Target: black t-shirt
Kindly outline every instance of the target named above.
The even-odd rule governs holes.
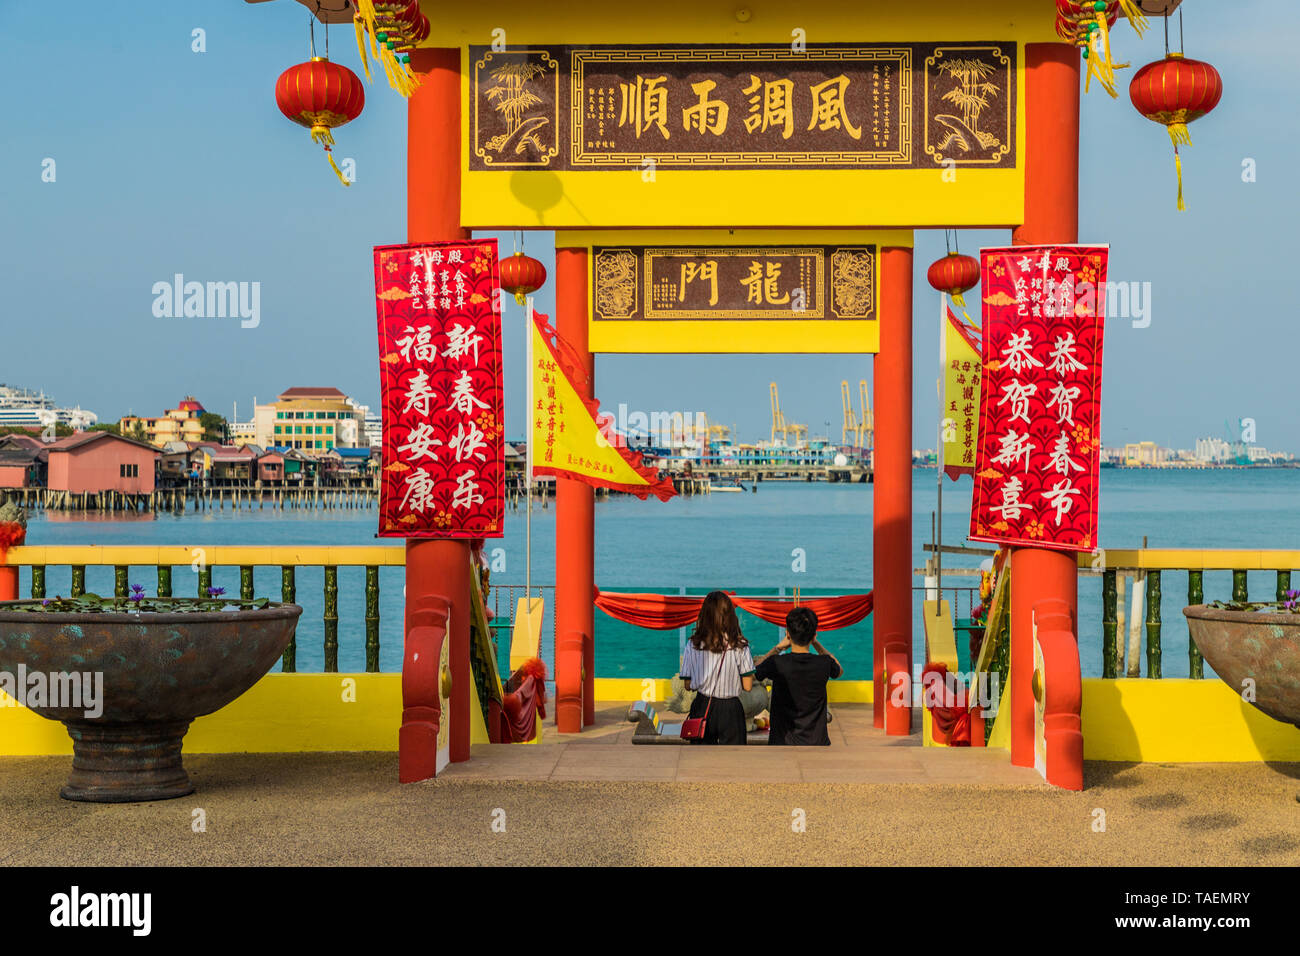
[[[786,653],[769,658],[756,667],[755,678],[759,680],[772,680],[770,712],[771,722],[769,737],[769,745],[830,745],[826,719],[827,704],[826,681],[840,676],[842,670],[830,657],[812,653]]]

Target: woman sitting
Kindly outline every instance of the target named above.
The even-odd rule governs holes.
[[[703,738],[690,741],[694,744],[746,745],[746,719],[739,693],[751,690],[755,668],[748,642],[741,633],[733,603],[723,591],[713,591],[704,599],[694,632],[683,654],[681,674],[687,689],[697,691],[689,713],[690,718],[707,718]]]

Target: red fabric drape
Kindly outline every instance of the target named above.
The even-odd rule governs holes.
[[[517,689],[504,695],[499,714],[501,742],[521,743],[530,741],[536,736],[536,720],[538,716],[545,717],[546,686],[529,674],[523,677]]]
[[[703,597],[670,596],[646,593],[629,594],[605,592],[597,590],[595,596],[595,606],[616,619],[645,628],[667,630],[690,626],[698,617],[703,601]]]
[[[26,530],[19,522],[0,522],[0,561],[3,561],[10,547],[19,546],[24,543]]]
[[[800,598],[797,606],[808,607],[818,616],[818,631],[842,629],[858,623],[872,612],[874,604],[873,591],[868,593],[828,597]],[[794,600],[751,597],[733,597],[737,606],[767,622],[784,626],[787,614],[796,604]]]
[[[618,620],[645,628],[666,630],[684,627],[694,624],[699,614],[704,598],[638,593],[631,594],[597,591],[595,595],[595,606]],[[818,615],[818,630],[836,630],[856,624],[872,612],[874,604],[873,592],[830,597],[800,598],[798,605],[810,608]],[[796,605],[795,600],[731,595],[736,606],[770,623],[784,625],[787,613]]]
[[[930,711],[934,725],[945,742],[952,746],[971,746],[971,713],[973,706],[968,691],[965,705],[941,706],[931,706]],[[922,674],[923,688],[927,687],[930,681],[936,681],[940,689],[946,688],[947,669],[945,664],[938,662],[927,665]]]

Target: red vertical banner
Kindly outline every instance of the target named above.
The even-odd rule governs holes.
[[[496,308],[499,277],[495,239],[420,243],[375,247],[374,258],[382,400],[383,446],[379,532],[380,537],[429,538],[501,537],[503,533],[504,499],[503,381],[500,313]]]
[[[1108,246],[1026,245],[981,250],[984,367],[981,379],[980,411],[970,536],[972,540],[1083,551],[1096,549],[1100,454],[1100,412],[1103,335]]]

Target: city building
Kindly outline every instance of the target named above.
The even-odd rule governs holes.
[[[1135,443],[1127,443],[1124,448],[1124,463],[1130,467],[1154,467],[1167,461],[1169,456],[1169,450],[1162,448],[1152,441],[1143,441]]]
[[[0,446],[0,489],[18,489],[38,486],[40,471],[39,451],[17,444]]]
[[[173,409],[168,409],[163,416],[156,418],[129,416],[122,418],[119,424],[119,431],[125,437],[143,440],[159,449],[172,441],[198,442],[204,439],[204,428],[200,418],[206,411],[194,396],[187,396]]]
[[[53,399],[47,397],[44,393],[0,384],[0,426],[13,426],[41,428],[56,423],[67,425],[75,429],[85,429],[98,422],[98,417],[95,413],[84,410],[78,406],[72,409],[58,407]]]
[[[1231,456],[1231,448],[1228,442],[1220,438],[1207,437],[1197,439],[1195,445],[1195,458],[1198,462],[1209,463],[1223,462],[1229,460]]]
[[[159,449],[104,431],[78,433],[48,444],[44,447],[48,455],[48,489],[77,494],[107,492],[126,494],[148,494],[154,491]]]
[[[367,410],[364,421],[364,429],[367,442],[370,447],[375,448],[382,448],[382,419],[380,415],[376,413],[372,413]]]
[[[241,446],[218,446],[210,451],[210,480],[217,485],[247,485],[257,478],[257,463],[262,450],[252,443]]]
[[[233,445],[238,446],[249,444],[257,444],[256,420],[251,420],[246,422],[231,422],[230,427],[230,440]]]
[[[336,447],[368,447],[370,443],[366,436],[366,419],[368,408],[357,404],[338,389],[330,387],[294,387],[279,395],[276,402],[255,405],[253,443],[265,448],[295,449],[309,455],[327,452]]]

